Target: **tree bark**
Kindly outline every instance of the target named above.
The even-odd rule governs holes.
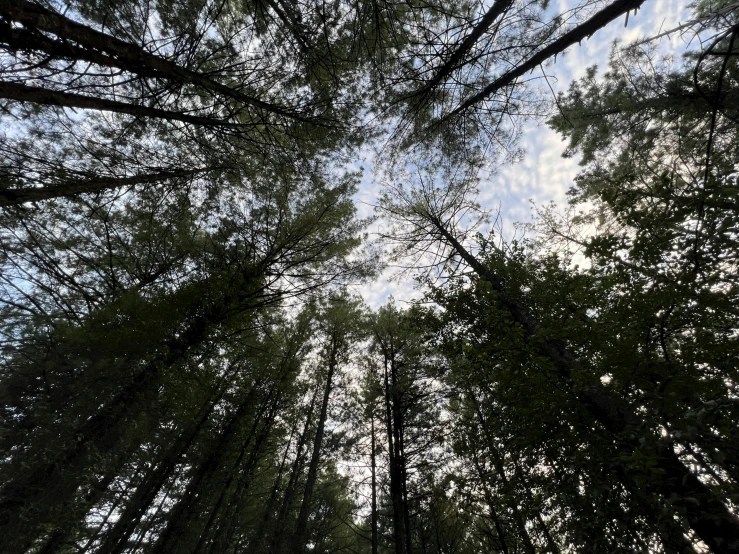
[[[398,383],[397,373],[398,367],[397,361],[395,355],[391,361],[392,395],[393,401],[392,405],[393,411],[393,429],[395,434],[396,460],[398,467],[398,472],[400,483],[400,494],[402,510],[404,534],[406,543],[405,550],[406,554],[411,554],[412,547],[411,541],[410,518],[407,485],[407,464],[405,456],[404,439],[405,423],[403,415],[403,408],[401,394]]]

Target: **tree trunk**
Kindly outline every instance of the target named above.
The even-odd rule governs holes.
[[[152,360],[100,410],[78,427],[74,433],[74,442],[57,455],[51,462],[29,470],[22,476],[5,484],[0,493],[0,529],[5,528],[9,531],[0,534],[0,551],[10,551],[12,541],[18,536],[38,536],[40,528],[48,523],[49,514],[61,506],[70,506],[78,489],[84,482],[89,472],[88,465],[91,456],[107,454],[120,447],[120,441],[125,435],[127,423],[145,409],[151,409],[152,403],[148,399],[154,394],[162,367],[170,367],[182,358],[191,347],[201,342],[205,338],[213,319],[221,318],[214,313],[196,318],[186,331],[163,348],[164,352]],[[19,533],[22,514],[31,521],[22,525],[30,527],[28,533]]]
[[[462,43],[436,71],[432,78],[418,91],[412,94],[415,96],[424,94],[436,87],[456,69],[460,67],[460,64],[465,55],[471,50],[480,38],[513,3],[513,0],[495,0],[479,22],[464,39]]]
[[[290,350],[289,355],[284,357],[279,369],[279,378],[273,385],[268,395],[267,400],[269,407],[266,414],[262,418],[262,411],[256,418],[245,444],[242,448],[239,458],[234,466],[204,529],[195,552],[200,552],[211,527],[216,526],[209,552],[215,554],[226,552],[238,525],[238,518],[241,506],[239,501],[232,505],[231,516],[220,516],[223,506],[228,507],[229,503],[225,500],[237,475],[241,475],[235,493],[229,494],[231,498],[241,499],[250,484],[257,465],[263,454],[263,448],[273,428],[276,416],[280,408],[284,390],[284,386],[290,374],[291,362],[297,351]],[[239,468],[247,446],[253,437],[255,444],[243,469]]]
[[[486,423],[478,401],[471,388],[468,392],[473,403],[476,411],[479,423],[488,444],[488,450],[496,472],[508,499],[508,503],[518,530],[519,535],[523,543],[526,554],[536,554],[536,550],[532,542],[527,529],[525,519],[518,508],[518,504],[514,496],[514,492],[505,474],[505,469]]]
[[[289,510],[293,503],[293,496],[300,474],[302,473],[305,461],[303,451],[311,427],[313,410],[318,393],[318,387],[312,395],[304,428],[300,436],[297,447],[296,456],[285,492],[279,515],[276,522],[271,543],[269,550],[270,554],[279,554],[283,551],[283,547],[285,543],[284,530],[287,523],[287,518]]]
[[[36,550],[37,554],[53,554],[62,550],[74,542],[73,536],[75,532],[79,530],[79,522],[90,507],[95,505],[103,496],[109,486],[117,476],[117,471],[111,470],[102,478],[92,486],[90,491],[86,496],[84,504],[81,508],[70,512],[69,517],[66,524],[57,528],[48,539],[43,546]],[[115,508],[121,502],[119,497],[113,502],[111,510],[104,519],[104,523],[108,520]],[[134,478],[138,476],[138,471],[134,476]]]
[[[192,170],[175,170],[124,177],[102,177],[79,180],[73,180],[40,187],[8,188],[0,184],[0,207],[12,206],[28,202],[36,202],[55,198],[76,196],[82,194],[92,194],[124,187],[131,187],[146,184],[151,184],[173,179],[192,177],[200,173],[207,172],[207,168]]]
[[[328,406],[332,389],[332,380],[337,367],[337,360],[339,344],[335,333],[331,339],[331,343],[325,387],[314,441],[312,454],[310,462],[300,510],[293,540],[293,550],[296,554],[303,552],[308,518],[314,486],[316,481],[326,420],[328,412]]]
[[[460,114],[513,82],[520,77],[544,63],[548,59],[562,52],[567,48],[586,39],[615,19],[633,10],[637,10],[646,0],[616,0],[595,14],[589,19],[563,35],[525,61],[516,64],[515,68],[505,73],[496,79],[481,91],[464,102],[443,119],[448,120]]]
[[[172,111],[124,102],[89,96],[16,83],[0,82],[0,98],[66,108],[76,108],[126,114],[139,118],[155,118],[194,124],[195,125],[215,127],[240,127],[238,123],[231,123],[224,119],[192,115],[177,111]]]
[[[104,535],[103,542],[95,554],[120,554],[127,546],[127,542],[142,517],[176,467],[182,457],[190,448],[203,427],[211,416],[213,410],[223,396],[223,390],[213,399],[208,401],[200,410],[194,423],[185,428],[171,447],[166,452],[158,465],[153,467],[144,478],[127,504],[125,509],[109,532]]]
[[[264,418],[258,417],[249,435],[255,437],[254,445],[243,468],[240,467],[246,445],[242,450],[242,454],[230,474],[227,482],[204,530],[202,537],[205,537],[213,526],[215,526],[209,554],[218,554],[227,551],[238,523],[238,516],[240,512],[240,500],[248,489],[253,477],[257,465],[262,456],[265,443],[273,428],[276,415],[280,406],[282,394],[278,391],[272,403],[268,412]],[[236,476],[239,476],[239,484],[229,497],[237,499],[235,503],[226,500]],[[221,515],[224,509],[232,507],[230,516]],[[260,421],[262,422],[261,429],[258,429]],[[195,552],[200,552],[200,548],[196,548]]]
[[[493,521],[500,543],[500,547],[503,553],[504,554],[508,554],[509,552],[503,528],[495,508],[494,500],[487,483],[487,478],[478,459],[477,451],[473,450],[473,461],[477,471],[480,484],[482,485],[484,496],[490,512],[490,516]]]
[[[297,426],[293,426],[291,434],[280,462],[276,477],[267,500],[262,518],[254,534],[254,538],[249,541],[251,551],[258,552],[266,552],[268,545],[263,543],[269,523],[277,519],[274,511],[277,500],[278,493],[281,486],[287,464],[288,456],[290,452],[290,447],[297,432]]]
[[[376,462],[376,442],[374,420],[374,415],[372,412],[371,417],[371,485],[372,489],[371,508],[371,528],[372,554],[378,554],[379,541],[378,540],[378,520],[377,497]]]
[[[28,471],[5,485],[0,494],[0,528],[7,530],[0,533],[0,552],[26,551],[30,545],[23,546],[15,541],[21,538],[38,537],[54,512],[60,509],[70,510],[74,502],[74,497],[89,475],[87,466],[96,449],[107,454],[117,447],[126,425],[142,408],[156,378],[153,368],[143,371],[99,412],[84,422],[75,433],[76,440],[55,457],[52,462]]]
[[[171,367],[185,358],[189,351],[206,339],[213,326],[223,321],[234,309],[243,310],[252,305],[246,302],[258,294],[247,287],[254,280],[246,268],[237,274],[243,279],[239,287],[225,292],[219,304],[204,308],[199,297],[182,315],[191,320],[183,331],[164,343],[148,363],[104,406],[75,429],[70,440],[51,461],[28,469],[24,474],[6,483],[0,492],[0,552],[23,550],[18,543],[19,537],[39,537],[42,528],[49,525],[50,514],[72,505],[76,493],[88,478],[92,461],[106,456],[122,448],[131,448],[136,445],[125,444],[127,424],[143,412],[155,413],[157,389],[162,369]]]
[[[218,468],[222,461],[222,457],[225,453],[240,429],[249,409],[254,407],[253,402],[259,383],[255,383],[239,406],[234,414],[230,417],[226,426],[218,438],[208,450],[206,456],[196,468],[183,494],[168,515],[168,522],[150,551],[157,553],[165,553],[177,551],[177,546],[180,536],[191,522],[187,510],[192,507],[194,502],[202,493],[203,486],[211,476]]]
[[[407,472],[404,445],[404,434],[405,424],[403,414],[402,394],[398,382],[398,361],[394,351],[392,351],[392,357],[390,361],[391,377],[393,429],[395,446],[395,458],[397,466],[397,470],[400,506],[402,511],[402,523],[406,554],[411,554],[411,543],[410,520],[407,486]]]
[[[539,510],[534,508],[536,520],[547,543],[547,552],[554,554],[560,554],[559,548],[550,533],[547,525]],[[514,455],[512,462],[514,466],[515,477],[521,484],[523,488],[527,493],[527,500],[530,506],[535,506],[531,494],[531,490],[522,471],[521,470]]]
[[[393,534],[396,554],[405,554],[406,542],[403,515],[402,479],[399,456],[399,435],[397,427],[394,407],[396,394],[395,388],[390,382],[390,372],[388,366],[394,366],[394,353],[391,346],[391,350],[383,349],[384,361],[384,375],[386,419],[388,446],[390,482],[390,491],[393,514]]]

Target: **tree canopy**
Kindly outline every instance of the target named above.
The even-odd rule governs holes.
[[[0,0],[0,548],[9,554],[502,553],[739,553],[739,350],[737,196],[739,56],[739,7],[730,0],[695,2],[687,24],[630,45],[615,43],[606,71],[593,67],[556,96],[530,72],[557,73],[556,57],[641,7],[646,0],[525,0],[445,1]],[[518,159],[520,130],[531,120],[545,122],[568,142],[563,154],[579,160],[567,207],[539,206],[526,239],[507,240],[477,197],[483,174]],[[367,306],[360,292],[390,262],[420,290],[420,301]],[[374,219],[360,216],[355,197],[364,177],[355,160],[370,149],[377,153],[373,175],[381,186]],[[683,55],[660,53],[659,38],[680,31],[698,37]]]

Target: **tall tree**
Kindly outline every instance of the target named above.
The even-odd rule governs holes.
[[[441,443],[440,429],[436,427],[440,406],[434,403],[435,389],[432,367],[432,355],[424,350],[424,330],[417,311],[402,312],[391,303],[378,311],[371,324],[374,348],[382,389],[383,413],[387,447],[389,492],[391,508],[394,550],[398,553],[411,553],[414,549],[412,513],[415,509],[416,501],[413,497],[414,477],[417,472],[417,466],[433,464],[435,459],[433,452]]]
[[[293,539],[293,550],[299,552],[305,549],[305,545],[309,516],[324,445],[324,436],[332,393],[336,385],[337,374],[348,360],[351,343],[357,340],[361,314],[358,300],[350,297],[345,290],[338,294],[331,295],[319,309],[317,320],[321,334],[320,339],[323,343],[320,348],[319,362],[325,371],[322,395],[313,443],[313,447],[305,483],[303,487],[303,494]]]
[[[211,352],[241,328],[252,328],[250,313],[275,305],[288,295],[300,295],[343,274],[343,268],[322,273],[319,268],[336,255],[342,256],[356,244],[351,216],[354,211],[346,194],[352,190],[351,177],[335,186],[322,186],[313,174],[307,191],[298,182],[285,182],[281,197],[273,186],[252,197],[250,209],[246,213],[236,210],[210,234],[189,223],[183,237],[175,237],[188,249],[174,255],[182,281],[161,279],[179,277],[155,270],[154,282],[161,288],[155,295],[135,285],[119,292],[118,265],[100,261],[101,273],[112,278],[99,284],[98,289],[115,286],[112,302],[102,292],[92,297],[99,306],[85,313],[83,298],[91,296],[80,277],[67,273],[65,266],[48,266],[46,257],[52,253],[37,248],[27,264],[18,264],[18,271],[35,277],[39,296],[18,289],[6,307],[11,316],[5,323],[13,326],[12,314],[27,305],[49,323],[49,342],[37,333],[13,348],[18,352],[7,360],[5,381],[14,385],[6,389],[6,417],[16,422],[7,436],[8,449],[24,445],[2,468],[13,476],[5,480],[2,496],[3,525],[15,528],[15,535],[3,534],[7,541],[30,541],[59,514],[63,514],[83,484],[95,478],[89,467],[93,459],[117,467],[125,461],[125,452],[145,439],[141,433],[128,433],[128,426],[143,413],[154,418],[158,413],[152,407],[168,379],[182,364],[193,363],[204,353]],[[25,223],[30,238],[62,242],[38,224]],[[86,268],[88,259],[70,243],[71,260],[98,280],[95,270]],[[105,226],[101,226],[103,254],[115,255]],[[71,303],[69,316],[44,299]],[[105,344],[113,332],[117,341],[100,350],[90,350],[92,344]],[[58,282],[72,284],[53,296]],[[27,251],[27,244],[16,242],[18,250]],[[21,432],[23,422],[35,431]],[[20,337],[17,330],[6,327],[8,333]],[[75,233],[79,230],[71,224],[67,229]],[[55,409],[62,416],[50,418]],[[25,359],[20,349],[28,348]],[[46,280],[53,288],[43,288]]]
[[[553,374],[570,388],[578,406],[613,439],[611,456],[618,456],[623,461],[615,467],[629,479],[625,482],[637,503],[643,487],[681,513],[698,536],[717,552],[732,552],[734,531],[739,529],[739,522],[719,497],[686,466],[674,449],[672,442],[661,437],[658,426],[646,435],[637,431],[650,423],[629,404],[630,398],[619,397],[612,389],[592,377],[581,382],[579,378],[597,357],[587,359],[575,353],[582,349],[568,337],[556,334],[553,327],[536,307],[527,305],[526,286],[513,285],[505,265],[506,253],[493,249],[493,255],[503,264],[492,267],[464,246],[454,224],[466,210],[475,209],[469,198],[469,182],[456,187],[452,183],[446,191],[427,186],[411,192],[399,186],[385,200],[384,209],[402,226],[396,238],[402,241],[401,247],[416,249],[423,243],[437,245],[442,249],[441,258],[445,260],[457,257],[474,271],[476,278],[490,288],[490,298],[504,319],[509,319],[521,352],[531,352],[546,362],[539,370],[544,375]],[[651,466],[663,476],[659,479],[641,476],[633,464],[625,465],[634,455],[641,456],[645,450]],[[572,306],[567,306],[565,314],[573,312]],[[483,243],[489,249],[491,243]]]

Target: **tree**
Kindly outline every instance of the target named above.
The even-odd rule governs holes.
[[[418,249],[423,242],[441,245],[440,259],[453,262],[455,256],[470,267],[483,286],[489,289],[492,302],[500,312],[505,328],[510,326],[518,348],[523,352],[532,354],[543,375],[554,374],[571,392],[579,409],[612,438],[609,455],[621,459],[615,466],[628,480],[626,484],[637,500],[641,489],[646,486],[648,493],[670,503],[672,508],[679,511],[699,537],[717,552],[730,552],[735,530],[739,523],[723,502],[689,469],[674,450],[673,444],[662,437],[659,427],[655,426],[646,434],[640,430],[649,424],[629,404],[630,398],[620,397],[596,377],[585,378],[598,358],[594,354],[582,358],[582,348],[565,335],[552,333],[559,326],[550,324],[542,315],[552,312],[540,312],[532,305],[527,305],[526,287],[510,281],[504,252],[493,249],[492,253],[499,259],[495,269],[470,252],[462,243],[456,230],[456,222],[463,211],[475,207],[466,197],[471,185],[463,183],[444,190],[427,186],[414,191],[396,187],[394,196],[385,196],[383,208],[406,232],[397,236],[405,248]],[[653,468],[662,478],[650,478],[633,471],[635,464],[625,465],[634,455],[645,456],[650,462],[646,469]],[[571,314],[574,307],[567,305],[552,313]],[[487,328],[487,334],[502,327],[494,325]],[[483,248],[490,248],[490,242],[483,242]],[[575,304],[574,313],[581,309]]]
[[[412,521],[412,512],[418,512],[415,487],[420,469],[436,464],[442,440],[440,436],[438,423],[440,407],[434,403],[436,393],[433,372],[432,357],[424,352],[424,330],[419,318],[421,312],[413,310],[406,312],[399,310],[391,303],[378,311],[371,324],[373,344],[381,389],[382,408],[387,446],[387,466],[394,549],[396,553],[408,553],[413,552],[415,527]]]
[[[713,35],[677,69],[658,64],[648,50],[618,50],[604,78],[594,70],[557,100],[558,114],[550,121],[584,157],[571,208],[592,203],[573,220],[542,209],[539,240],[509,243],[481,234],[490,221],[473,199],[479,169],[520,155],[514,140],[524,120],[549,105],[523,77],[609,23],[642,5],[643,0],[577,1],[554,8],[545,0],[434,2],[356,1],[73,0],[62,2],[0,1],[0,92],[4,132],[0,139],[0,550],[25,553],[270,552],[472,553],[597,552],[735,552],[737,487],[735,266],[736,20],[731,2],[696,3],[694,25]],[[378,174],[390,182],[381,201],[381,233],[425,292],[425,303],[401,310],[392,302],[371,314],[343,286],[371,276],[377,261],[362,247],[364,222],[356,219],[353,198],[360,175],[349,169],[361,146],[381,146]],[[583,249],[590,266],[572,267],[571,244]],[[569,236],[591,225],[594,236]]]
[[[320,350],[320,363],[325,366],[325,381],[323,385],[323,392],[306,480],[303,490],[303,496],[294,534],[293,543],[294,550],[299,552],[305,549],[305,541],[307,533],[309,515],[321,457],[330,399],[338,372],[348,359],[351,343],[357,340],[358,328],[361,316],[359,300],[351,298],[345,290],[339,295],[330,296],[318,314],[318,323],[322,331],[324,343]]]
[[[23,339],[10,344],[4,378],[6,384],[5,416],[11,423],[4,450],[18,452],[4,463],[5,483],[2,493],[3,524],[16,530],[4,535],[9,542],[42,540],[41,529],[68,515],[81,487],[93,482],[108,469],[114,476],[147,439],[145,425],[133,434],[128,429],[142,416],[156,428],[158,412],[151,407],[181,369],[229,344],[241,331],[256,325],[251,315],[278,304],[287,296],[304,294],[323,284],[354,273],[364,262],[322,272],[325,263],[347,253],[356,243],[353,209],[347,196],[353,188],[351,177],[323,187],[314,173],[306,183],[286,181],[280,195],[271,185],[260,199],[255,188],[249,209],[240,214],[237,207],[210,233],[193,228],[189,210],[182,212],[191,225],[180,239],[189,250],[174,248],[177,265],[170,271],[154,270],[153,284],[143,288],[140,283],[120,289],[126,278],[121,265],[106,263],[117,255],[103,224],[101,237],[105,263],[86,258],[73,242],[67,245],[72,260],[100,281],[98,294],[92,296],[83,286],[82,274],[71,279],[64,265],[47,266],[48,250],[38,249],[27,264],[18,264],[19,275],[33,275],[37,296],[20,288],[6,305],[9,315],[6,335]],[[26,307],[49,326],[31,333],[14,328],[15,316]],[[31,238],[62,242],[42,227],[25,223]],[[134,237],[146,241],[154,237],[139,236],[122,226],[120,239]],[[88,314],[84,307],[85,295],[95,302]],[[53,292],[68,280],[75,285]],[[112,286],[112,300],[103,292]],[[66,228],[75,233],[79,230],[72,224]],[[118,342],[110,343],[111,332]],[[27,250],[20,241],[16,248]],[[121,261],[128,259],[124,249]],[[95,274],[96,266],[105,270]]]
[[[177,22],[165,5],[143,9],[135,2],[79,4],[66,14],[26,0],[20,3],[4,2],[0,8],[3,46],[9,59],[8,78],[0,84],[0,95],[10,101],[4,109],[18,131],[2,138],[4,159],[1,176],[3,205],[144,186],[152,183],[203,178],[213,183],[223,177],[223,171],[237,172],[271,163],[276,167],[299,163],[340,149],[358,140],[350,130],[351,109],[336,101],[335,80],[350,80],[338,62],[330,66],[330,76],[308,75],[275,61],[282,55],[291,56],[279,27],[260,28],[259,17],[220,3],[192,2],[181,7],[183,20]],[[314,44],[315,55],[334,40]],[[243,49],[252,49],[253,60],[242,59]],[[345,102],[352,103],[347,92],[342,92]]]

